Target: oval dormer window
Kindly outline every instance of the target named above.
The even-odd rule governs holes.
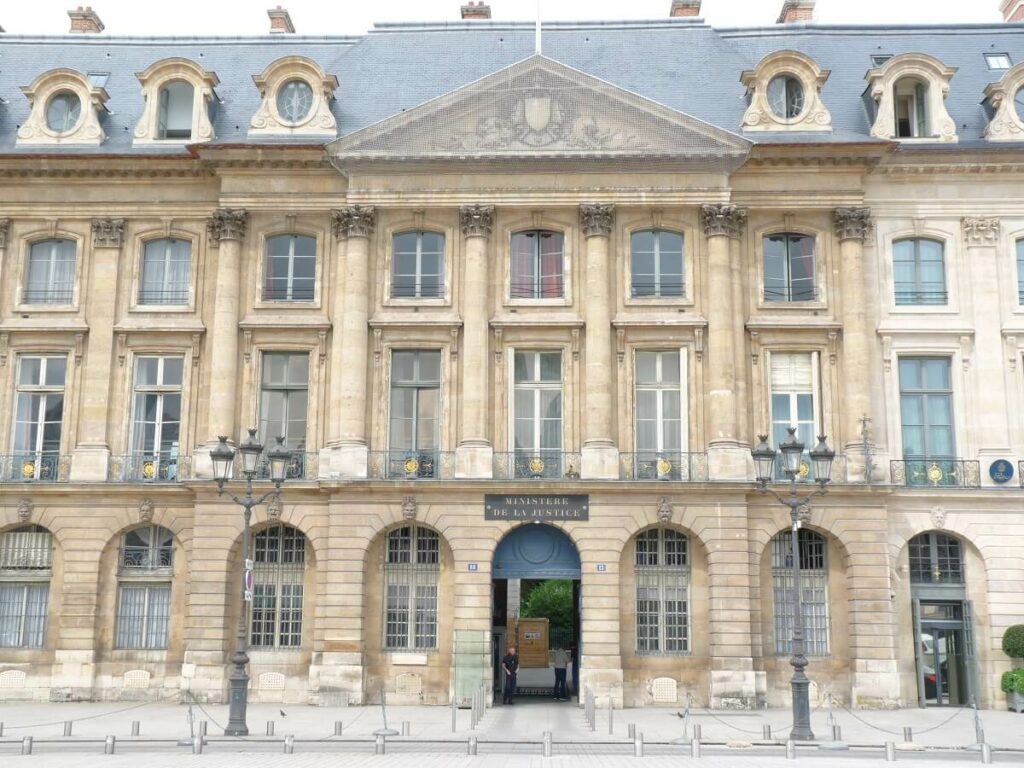
[[[81,117],[81,101],[78,95],[69,91],[61,91],[50,100],[46,112],[46,122],[51,131],[58,133],[67,133],[74,129]]]
[[[283,84],[278,91],[276,102],[277,110],[284,121],[291,123],[298,123],[307,117],[312,107],[313,99],[312,89],[306,81],[299,79],[292,79]]]
[[[767,88],[767,95],[769,106],[776,117],[785,120],[790,120],[799,116],[804,110],[805,101],[803,84],[800,79],[788,74],[782,74],[771,79]]]

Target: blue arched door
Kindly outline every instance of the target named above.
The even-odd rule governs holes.
[[[494,579],[581,579],[581,565],[578,551],[569,536],[559,529],[546,524],[527,524],[512,530],[501,540],[495,552],[492,569]]]

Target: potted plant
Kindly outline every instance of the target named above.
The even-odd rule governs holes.
[[[1018,667],[1003,674],[1001,682],[1001,689],[1007,694],[1010,709],[1019,713],[1024,711],[1024,667]],[[1015,625],[1008,628],[1003,635],[1002,648],[1006,655],[1012,659],[1024,659],[1024,625]]]

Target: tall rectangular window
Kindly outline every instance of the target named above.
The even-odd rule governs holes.
[[[919,460],[952,459],[956,456],[952,405],[951,366],[949,358],[916,358],[906,357],[899,360],[900,402],[902,430],[903,454],[905,460]]]
[[[53,239],[35,243],[30,248],[28,261],[27,278],[23,300],[24,304],[71,304],[73,298],[76,264],[76,245],[74,241],[63,239]]]
[[[440,571],[440,537],[435,531],[416,525],[410,525],[393,530],[388,534],[385,564],[385,598],[384,647],[389,650],[428,650],[438,648],[438,583]]]
[[[563,420],[562,391],[562,356],[560,351],[516,351],[514,355],[513,436],[517,476],[522,473],[561,476],[561,461]],[[530,464],[539,468],[539,472],[530,472]]]
[[[656,477],[665,479],[680,478],[680,459],[686,426],[683,422],[683,382],[680,350],[658,351],[638,351],[635,355],[635,402],[636,476],[646,479]]]
[[[162,649],[167,647],[168,633],[170,621],[171,585],[167,583],[151,584],[121,583],[119,591],[119,600],[116,639],[116,647],[124,649]]]
[[[267,239],[263,299],[277,301],[312,301],[314,297],[316,260],[316,238],[302,235],[280,235]]]
[[[688,558],[688,540],[685,534],[671,529],[659,528],[645,531],[637,535],[634,568],[636,583],[636,646],[638,654],[683,653],[689,652],[688,593],[690,573]]]
[[[137,479],[176,479],[179,449],[182,389],[183,357],[137,357],[134,391],[132,449],[133,455],[132,467]]]
[[[812,236],[790,233],[767,235],[763,240],[764,264],[764,301],[769,302],[795,302],[812,301],[816,298],[815,281],[815,240]]]
[[[402,233],[394,236],[393,243],[393,259],[392,296],[396,298],[437,298],[443,296],[444,280],[444,234],[423,231]]]
[[[562,233],[545,230],[532,230],[513,234],[511,241],[511,271],[510,298],[544,299],[564,297],[564,239]]]
[[[43,645],[47,616],[49,583],[45,581],[39,582],[0,582],[0,647],[9,648],[37,648]]]
[[[304,352],[267,352],[263,354],[260,399],[260,422],[259,435],[264,445],[274,445],[278,436],[285,437],[285,447],[294,451],[304,451],[306,447],[306,430],[308,406],[308,396],[309,354]]]
[[[251,624],[251,643],[254,647],[269,648],[292,648],[301,646],[302,638],[306,537],[302,532],[289,526],[277,525],[258,532],[254,537],[254,582]]]
[[[22,480],[57,480],[59,469],[64,397],[64,386],[67,360],[65,356],[34,356],[24,355],[19,357],[12,450]]]
[[[921,238],[910,238],[893,242],[893,263],[896,305],[945,305],[948,301],[944,264],[944,245],[939,241]]]
[[[826,554],[827,543],[821,534],[802,528],[798,533],[798,542],[801,576],[801,614],[803,621],[806,655],[825,656],[829,654],[828,578]],[[793,626],[796,615],[791,532],[787,531],[776,535],[772,541],[772,562],[775,638],[776,652],[780,654],[791,654]]]
[[[816,353],[786,353],[772,352],[770,356],[771,364],[771,399],[772,445],[777,448],[787,437],[789,428],[795,428],[797,437],[806,447],[805,454],[798,479],[813,480],[811,474],[813,465],[809,458],[809,451],[816,444],[817,426],[819,422],[817,401],[818,377]],[[780,460],[776,470],[779,478],[784,476]]]
[[[683,296],[685,292],[683,269],[683,235],[674,232],[662,230],[644,230],[635,232],[631,236],[631,293],[633,297],[676,297]]]
[[[1017,286],[1018,288],[1018,303],[1024,306],[1024,239],[1016,241]]]
[[[390,405],[389,450],[397,456],[394,468],[389,461],[389,474],[402,473],[415,466],[415,470],[409,474],[432,477],[436,469],[436,453],[439,446],[440,376],[440,351],[393,351],[392,358]],[[406,457],[412,458],[416,465],[406,463]]]
[[[191,263],[192,249],[190,241],[177,239],[159,239],[148,242],[144,245],[139,296],[139,305],[188,305],[191,274]]]

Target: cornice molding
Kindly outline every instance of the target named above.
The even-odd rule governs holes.
[[[597,203],[585,203],[580,205],[580,222],[583,233],[587,238],[595,236],[609,237],[614,226],[615,212],[615,204]]]
[[[488,237],[492,234],[495,209],[493,205],[474,204],[460,207],[460,226],[464,237]]]
[[[731,204],[706,204],[701,206],[701,222],[705,237],[724,236],[737,240],[741,235],[747,221],[747,210]]]

